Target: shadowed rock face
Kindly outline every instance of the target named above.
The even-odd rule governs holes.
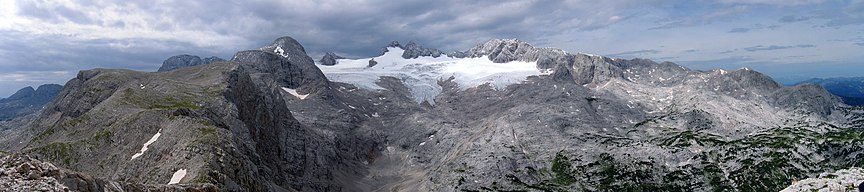
[[[552,74],[527,77],[524,81],[498,89],[486,84],[473,87],[459,87],[453,78],[437,81],[442,93],[434,98],[436,104],[416,103],[403,78],[384,76],[376,83],[384,89],[370,90],[346,83],[329,81],[297,41],[287,36],[257,50],[240,51],[227,61],[157,73],[102,69],[83,71],[67,83],[59,96],[44,109],[16,140],[4,142],[2,146],[96,178],[148,185],[166,184],[179,169],[186,171],[179,184],[209,183],[225,191],[466,191],[494,190],[511,191],[537,190],[560,191],[777,191],[793,181],[838,168],[864,165],[857,151],[864,151],[864,138],[856,128],[864,125],[864,109],[847,106],[818,86],[804,85],[784,88],[763,74],[745,69],[733,71],[695,71],[670,63],[659,63],[642,59],[623,60],[583,54],[572,54],[554,48],[537,48],[517,40],[491,40],[467,51],[438,56],[485,57],[502,64],[508,61],[537,61],[537,70],[552,70]],[[403,58],[434,56],[440,51],[393,43],[407,50]]]
[[[158,70],[158,72],[161,72],[173,70],[180,68],[186,67],[190,67],[200,65],[204,65],[216,62],[222,62],[226,60],[215,56],[202,59],[197,56],[189,55],[183,54],[185,55],[179,55],[173,56],[165,60],[162,65]]]
[[[318,61],[323,65],[331,66],[337,64],[337,59],[346,59],[343,57],[339,56],[332,52],[328,52]]]
[[[59,93],[62,88],[62,85],[50,84],[42,85],[35,89],[28,87],[21,89],[8,98],[0,99],[0,121],[7,121],[19,117],[28,115],[36,112],[42,109],[42,107],[53,99]]]

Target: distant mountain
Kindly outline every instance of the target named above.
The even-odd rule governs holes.
[[[40,110],[43,106],[49,102],[61,91],[62,87],[61,85],[53,84],[46,84],[40,86],[36,89],[28,86],[19,90],[8,98],[0,99],[0,121],[7,121],[17,117],[23,116],[34,113]]]
[[[227,60],[214,56],[202,59],[198,56],[184,54],[180,55],[173,56],[165,60],[162,65],[158,70],[158,72],[162,72],[167,71],[178,69],[178,68],[189,67],[208,64],[215,62],[222,62]]]
[[[844,102],[850,105],[864,106],[864,77],[842,77],[838,78],[816,78],[810,79],[797,84],[810,83],[820,85],[824,87],[828,91],[836,95],[841,97]]]

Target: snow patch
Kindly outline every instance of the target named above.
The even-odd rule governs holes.
[[[524,81],[528,76],[543,75],[549,75],[555,71],[548,69],[542,70],[538,69],[535,62],[514,61],[506,63],[494,63],[486,57],[466,58],[455,58],[447,56],[435,57],[426,56],[413,59],[405,59],[401,57],[405,50],[397,47],[387,47],[388,51],[383,55],[372,58],[352,59],[339,59],[337,65],[330,66],[318,65],[327,78],[333,81],[350,83],[362,88],[372,90],[384,89],[376,84],[382,76],[390,76],[401,80],[410,90],[412,95],[418,103],[426,101],[434,105],[434,98],[440,93],[442,88],[438,85],[438,81],[446,80],[452,77],[461,89],[465,89],[489,83],[494,89],[501,89],[507,86]],[[374,59],[379,64],[368,68],[369,59]]]
[[[130,161],[142,155],[143,155],[144,152],[148,150],[148,146],[155,142],[160,136],[161,134],[162,129],[159,129],[157,133],[153,136],[146,142],[145,143],[139,152],[135,154],[131,157]]]
[[[288,54],[280,47],[282,46],[278,46],[274,49],[274,53],[275,53],[283,57],[288,57]]]
[[[171,179],[170,180],[168,184],[176,184],[180,182],[185,176],[187,172],[187,170],[185,169],[180,169],[173,174]]]
[[[304,100],[309,94],[302,95],[298,93],[295,89],[291,89],[286,87],[282,87],[282,89],[290,94],[295,96],[296,97],[301,100]]]

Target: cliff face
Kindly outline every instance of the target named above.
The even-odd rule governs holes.
[[[845,105],[818,86],[783,87],[764,75],[747,69],[695,71],[670,63],[657,63],[647,60],[623,60],[583,54],[570,54],[558,49],[536,48],[516,40],[493,40],[463,52],[446,54],[414,44],[389,46],[383,55],[368,59],[337,59],[334,66],[317,66],[297,41],[285,36],[257,50],[239,51],[232,60],[156,73],[102,69],[83,71],[65,85],[60,93],[15,140],[4,140],[5,150],[18,151],[65,168],[105,180],[150,185],[177,183],[181,185],[210,184],[227,191],[378,191],[549,190],[553,191],[666,190],[701,191],[724,190],[779,190],[792,181],[839,168],[864,165],[861,159],[864,141],[858,128],[864,126],[864,110]],[[480,65],[506,72],[477,76],[486,69],[462,71],[459,64]],[[415,99],[430,85],[436,94],[421,95],[433,101]],[[506,65],[534,64],[526,69]],[[518,81],[502,83],[488,81],[509,80],[518,77]],[[355,76],[334,81],[338,75]],[[370,60],[382,62],[368,67]],[[362,67],[343,67],[353,63]]]

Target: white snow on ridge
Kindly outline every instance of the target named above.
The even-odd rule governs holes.
[[[401,48],[387,47],[388,51],[384,55],[372,58],[354,59],[343,59],[337,60],[337,65],[332,66],[318,65],[327,78],[333,81],[350,83],[361,88],[373,90],[384,89],[375,83],[383,76],[391,76],[402,80],[410,90],[418,103],[426,101],[434,105],[434,99],[441,91],[441,87],[436,83],[440,80],[446,80],[452,77],[462,90],[488,83],[498,89],[524,81],[528,76],[552,74],[547,71],[541,71],[536,66],[536,62],[526,62],[516,61],[505,63],[494,63],[486,57],[470,58],[455,58],[444,55],[436,58],[428,56],[411,59],[405,59],[400,56],[405,52]],[[374,59],[378,65],[367,67],[370,59]]]
[[[144,152],[148,150],[148,146],[155,142],[159,137],[161,134],[161,129],[160,130],[146,142],[145,143],[139,152],[135,154],[131,157],[130,161],[142,155],[143,155]]]
[[[187,172],[186,169],[180,169],[173,174],[171,179],[170,180],[168,184],[176,184],[180,182],[185,176]]]
[[[296,97],[301,100],[303,100],[310,95],[308,94],[302,95],[298,93],[295,89],[291,89],[286,87],[282,87],[282,89],[290,94],[295,96]]]
[[[278,46],[274,49],[274,53],[275,53],[283,57],[288,57],[287,53],[279,46]]]

